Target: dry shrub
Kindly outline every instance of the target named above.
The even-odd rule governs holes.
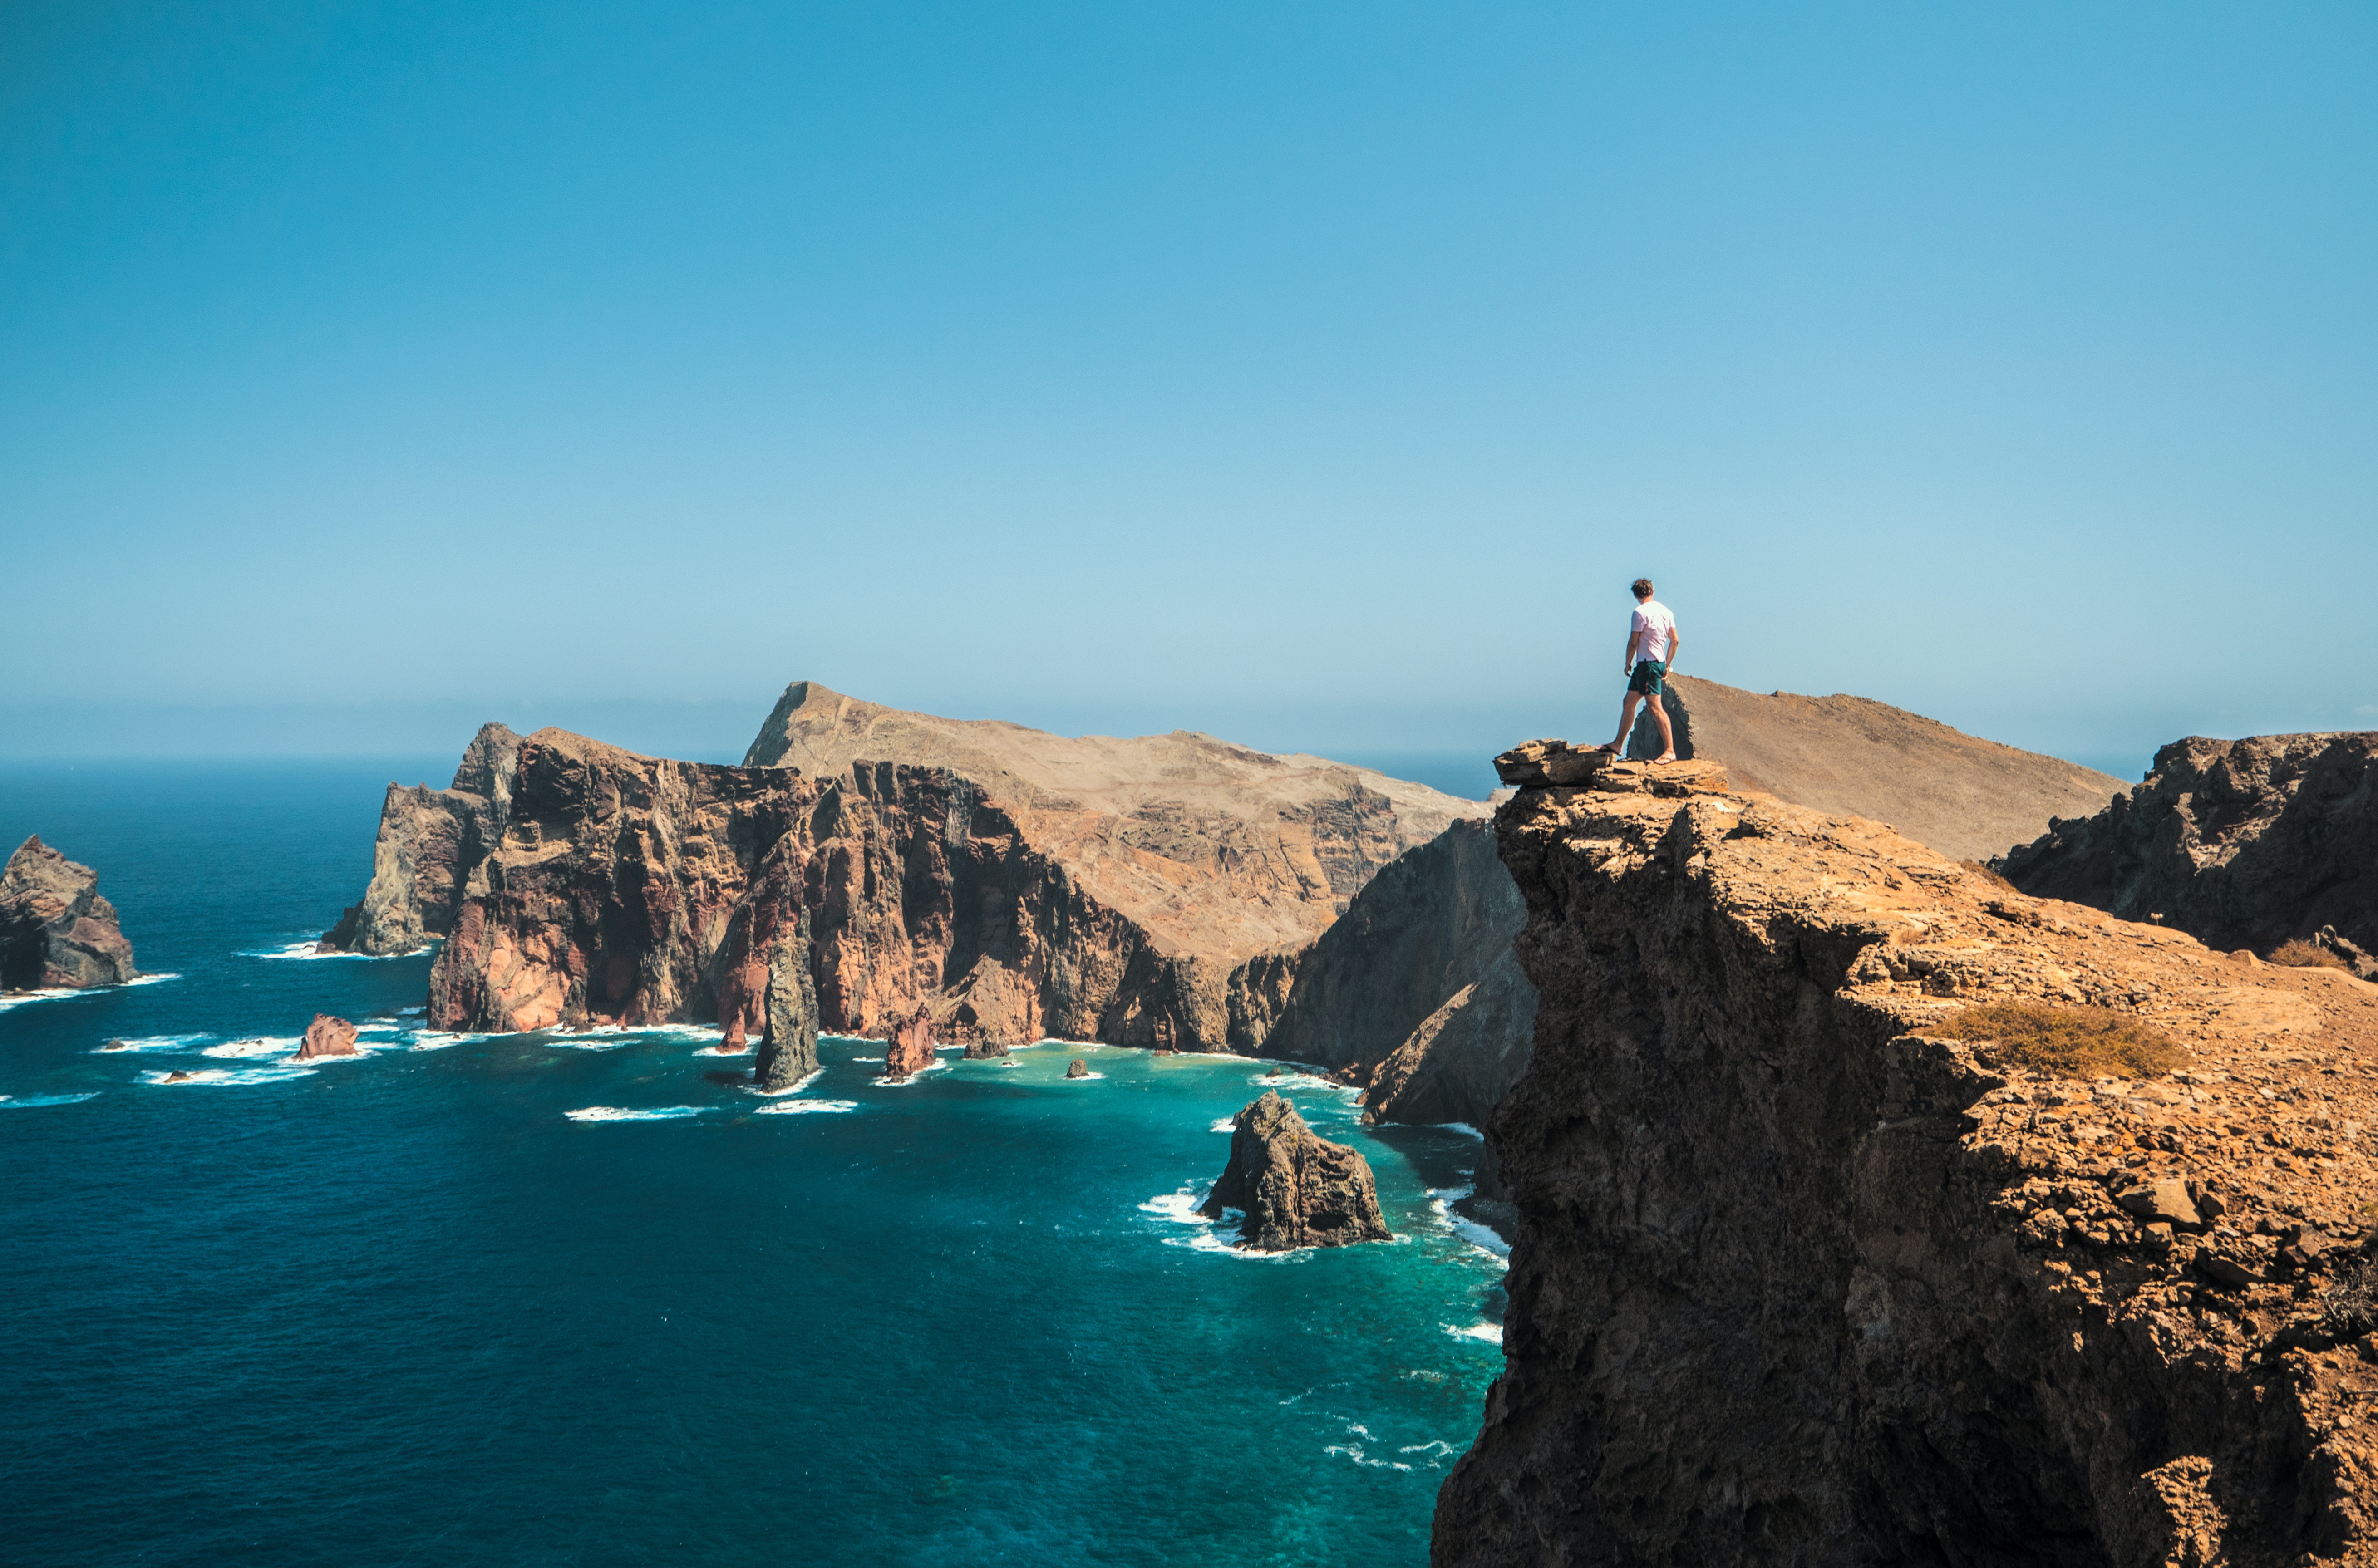
[[[2066,1077],[2150,1077],[2168,1072],[2181,1065],[2184,1052],[2168,1035],[2131,1015],[2099,1008],[2061,1008],[2029,1002],[2001,1001],[1971,1007],[1931,1032],[1944,1036],[1993,1045],[2006,1065],[2030,1068]]]
[[[2019,889],[2009,880],[1984,863],[1970,859],[1960,862],[1961,868],[2000,890],[2011,892],[2020,892]]]
[[[2269,955],[2267,962],[2279,965],[2300,967],[2326,967],[2351,972],[2352,966],[2339,954],[2304,940],[2297,939],[2284,943]]]
[[[2353,1338],[2378,1327],[2378,1265],[2366,1251],[2362,1257],[2341,1271],[2336,1284],[2324,1293],[2322,1302],[2323,1314],[2332,1330],[2341,1337]]]

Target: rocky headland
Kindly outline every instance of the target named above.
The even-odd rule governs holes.
[[[457,910],[471,889],[470,876],[500,840],[509,815],[510,790],[520,737],[500,723],[485,725],[466,749],[449,789],[389,784],[374,853],[373,873],[362,902],[348,907],[318,944],[318,951],[388,955],[415,952],[450,932]]]
[[[1503,1372],[1488,1397],[1483,1431],[1441,1491],[1433,1555],[1439,1564],[2282,1563],[2368,1559],[2378,1546],[2378,1446],[2364,1435],[2378,1381],[2369,1129],[2378,1116],[2378,989],[2333,969],[2283,969],[2215,952],[2184,933],[2022,894],[1880,824],[1739,792],[1721,774],[1640,777],[1604,766],[1587,782],[1524,786],[1497,814],[1498,841],[1528,911],[1517,951],[1540,997],[1532,1061],[1486,1128],[1517,1208]],[[2094,1059],[2072,1040],[2145,1042],[2132,1057]]]
[[[2089,817],[2055,820],[2044,834],[2007,854],[2000,868],[2024,892],[2093,905],[2130,919],[2166,922],[2222,949],[2249,949],[2266,955],[2292,940],[2325,946],[2361,969],[2378,971],[2370,954],[2378,951],[2378,733],[2275,735],[2228,742],[2192,736],[2162,748],[2144,781]]]
[[[36,835],[27,838],[0,872],[0,990],[96,987],[125,984],[138,977],[132,946],[122,933],[114,906],[97,892],[97,873],[47,845]]]
[[[1229,1161],[1200,1212],[1219,1220],[1228,1209],[1243,1213],[1240,1246],[1255,1251],[1279,1251],[1393,1239],[1378,1206],[1375,1178],[1363,1155],[1352,1148],[1318,1138],[1293,1107],[1276,1092],[1267,1091],[1234,1118]]]

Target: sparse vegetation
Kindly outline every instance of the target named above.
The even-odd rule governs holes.
[[[2356,1337],[2378,1327],[2378,1263],[2366,1254],[2342,1271],[2336,1285],[2323,1295],[2322,1312],[2332,1331],[2343,1338]]]
[[[2300,967],[2324,967],[2351,972],[2352,966],[2338,953],[2304,940],[2295,939],[2281,945],[2269,955],[2267,962],[2279,965]]]
[[[2054,1007],[2036,1003],[2002,1001],[1971,1007],[1933,1031],[1940,1035],[1992,1045],[2006,1065],[2030,1068],[2067,1077],[2153,1077],[2173,1071],[2185,1059],[2181,1048],[2165,1034],[2133,1016],[2105,1009]]]
[[[1961,868],[1999,890],[2010,892],[2020,892],[2013,883],[1988,865],[1978,861],[1968,859],[1960,862]]]

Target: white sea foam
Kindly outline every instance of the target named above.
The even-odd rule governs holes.
[[[68,988],[45,988],[0,994],[0,1011],[44,1000],[63,999],[89,994],[82,990]]]
[[[895,1080],[888,1076],[880,1076],[871,1081],[875,1087],[898,1088],[909,1086],[927,1075],[951,1070],[947,1062],[936,1060],[918,1069],[916,1072],[903,1079]]]
[[[1451,1337],[1471,1340],[1500,1346],[1503,1342],[1503,1328],[1499,1323],[1481,1323],[1466,1326],[1441,1325],[1445,1333]]]
[[[177,1078],[164,1071],[145,1071],[139,1075],[139,1083],[161,1086],[245,1086],[282,1081],[313,1074],[313,1066],[282,1062],[270,1066],[242,1069],[207,1069],[186,1072]]]
[[[1291,1071],[1277,1074],[1268,1072],[1252,1076],[1247,1080],[1251,1084],[1268,1089],[1290,1088],[1311,1091],[1331,1091],[1346,1096],[1359,1096],[1360,1090],[1344,1083],[1300,1071]]]
[[[1226,1117],[1216,1119],[1209,1127],[1209,1131],[1227,1134],[1235,1131],[1235,1118]]]
[[[217,1059],[240,1059],[286,1056],[294,1052],[303,1042],[300,1036],[256,1037],[206,1047],[202,1054]]]
[[[743,1046],[732,1046],[723,1043],[697,1048],[692,1054],[699,1056],[727,1057],[739,1057],[751,1055],[756,1049],[756,1042],[748,1040]]]
[[[189,1034],[126,1038],[94,1047],[93,1054],[115,1054],[119,1052],[183,1051],[189,1047],[212,1036],[206,1032]]]
[[[176,973],[140,975],[120,985],[86,987],[52,987],[0,994],[0,1011],[40,1001],[90,998],[130,987],[164,983],[182,977]]]
[[[1463,1451],[1440,1440],[1434,1440],[1430,1442],[1400,1446],[1399,1450],[1400,1454],[1430,1454],[1440,1459],[1458,1456]],[[1441,1382],[1443,1374],[1437,1374]]]
[[[374,962],[415,956],[435,951],[442,942],[442,939],[434,940],[426,946],[402,953],[377,954],[339,951],[317,952],[318,938],[309,938],[274,949],[240,951],[238,956],[260,959],[301,961],[333,960]]]
[[[855,1055],[847,1059],[853,1062],[872,1063],[878,1063],[886,1059],[882,1056],[870,1056]]]
[[[1384,1468],[1411,1473],[1413,1467],[1408,1463],[1369,1458],[1361,1444],[1335,1444],[1325,1447],[1325,1454],[1345,1457],[1360,1466]]]
[[[757,1108],[756,1114],[817,1114],[851,1112],[859,1108],[857,1102],[846,1100],[815,1100],[795,1099],[775,1101]]]
[[[0,1095],[0,1108],[34,1108],[79,1103],[97,1097],[101,1091],[91,1091],[80,1093],[31,1095],[20,1097]]]
[[[1209,1185],[1204,1188],[1183,1187],[1170,1193],[1160,1194],[1137,1205],[1142,1212],[1152,1214],[1179,1224],[1210,1227],[1213,1222],[1196,1211],[1211,1190]]]
[[[752,1085],[741,1085],[742,1092],[769,1098],[797,1095],[823,1075],[824,1069],[820,1068],[791,1084],[782,1088],[769,1089]]]
[[[425,1051],[447,1048],[462,1044],[485,1042],[500,1036],[481,1033],[452,1033],[426,1030],[413,1031],[408,1046],[411,1050]]]
[[[1103,1079],[1106,1075],[1101,1072],[1094,1071],[1086,1071],[1083,1074],[1077,1075],[1067,1074],[1061,1077],[1061,1082],[1085,1082]]]
[[[679,1106],[637,1109],[601,1106],[595,1106],[570,1110],[564,1114],[571,1120],[585,1122],[639,1121],[679,1119],[702,1114],[708,1107],[693,1106]]]
[[[1442,1130],[1448,1131],[1483,1142],[1483,1132],[1473,1126],[1464,1122],[1454,1121],[1435,1125]]]
[[[1474,1189],[1470,1186],[1431,1191],[1431,1210],[1447,1230],[1498,1262],[1507,1263],[1511,1248],[1509,1242],[1495,1230],[1455,1211],[1452,1205],[1472,1195]]]

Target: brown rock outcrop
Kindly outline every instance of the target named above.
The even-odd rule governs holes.
[[[1529,908],[1519,955],[1541,996],[1531,1065],[1487,1128],[1517,1208],[1503,1372],[1488,1397],[1483,1431],[1440,1493],[1432,1556],[1438,1564],[2295,1563],[2370,1559],[2378,1540],[2378,1457],[2360,1425],[2378,1390],[2366,1209],[2377,1177],[2367,1130],[2378,1121],[2378,990],[2334,971],[2281,969],[2225,958],[2180,933],[2018,895],[1880,825],[1756,797],[1525,789],[1497,814],[1503,853]],[[1964,1043],[1940,1033],[1976,999],[2113,1008],[2163,1029],[2183,1047],[2180,1071],[2153,1080],[2066,1080],[2027,1067],[2008,1042]]]
[[[895,1029],[888,1040],[884,1061],[886,1077],[894,1082],[899,1082],[934,1065],[937,1060],[930,1010],[920,1009]]]
[[[318,951],[388,955],[416,951],[450,932],[456,911],[471,891],[470,875],[500,839],[508,815],[519,736],[498,723],[484,725],[464,753],[449,789],[389,784],[375,847],[373,874],[361,904],[348,907],[318,944]]]
[[[779,768],[732,768],[645,758],[555,729],[521,742],[503,837],[461,870],[465,897],[430,977],[431,1026],[498,1031],[690,1020],[765,1028],[774,994],[790,1009],[806,962],[819,1028],[883,1039],[926,1006],[940,1026],[1015,1045],[1055,1035],[1136,1046],[1216,1050],[1252,1044],[1270,1021],[1244,1011],[1265,999],[1268,954],[1232,967],[1204,954],[1169,952],[1135,923],[1094,899],[1070,869],[1039,851],[980,786],[943,770],[868,763],[823,779]]]
[[[36,834],[24,841],[0,872],[0,990],[94,987],[124,984],[138,977],[132,947],[121,932],[115,909],[96,889],[96,872],[44,844]]]
[[[2091,817],[2054,821],[2043,836],[2009,853],[2000,867],[2025,892],[2087,904],[2132,919],[2158,918],[2220,948],[2270,951],[2290,939],[2319,940],[2324,927],[2336,950],[2378,950],[2378,733],[2338,733],[2264,736],[2229,742],[2192,736],[2162,748],[2144,781]]]
[[[819,1006],[812,971],[809,915],[804,908],[790,924],[780,922],[766,960],[763,1036],[755,1057],[754,1078],[761,1087],[772,1091],[787,1090],[818,1070]],[[730,1028],[742,1029],[744,1013],[739,1008],[732,1014]]]
[[[1064,1076],[1069,1079],[1080,1079],[1089,1077],[1089,1071],[1086,1062],[1080,1059],[1074,1059],[1069,1061]]]
[[[318,1011],[309,1024],[294,1059],[300,1061],[328,1057],[357,1055],[357,1025],[342,1018]]]
[[[1374,1176],[1359,1151],[1317,1138],[1289,1101],[1267,1090],[1235,1117],[1228,1163],[1200,1212],[1218,1220],[1231,1208],[1243,1214],[1240,1246],[1255,1251],[1279,1251],[1393,1239],[1379,1210]]]

